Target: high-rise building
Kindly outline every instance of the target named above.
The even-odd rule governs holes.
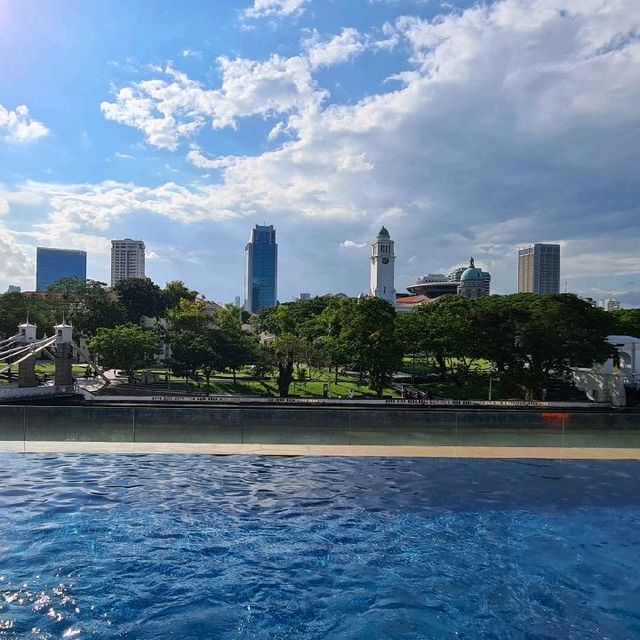
[[[536,243],[518,250],[518,293],[560,294],[560,244],[548,244]]]
[[[145,278],[145,245],[143,241],[127,239],[121,240],[112,240],[111,259],[111,286],[115,286],[120,281],[131,278]]]
[[[87,255],[85,251],[37,247],[36,258],[36,291],[43,292],[47,290],[51,284],[63,278],[76,278],[80,280],[86,280],[86,267]]]
[[[394,247],[394,242],[390,238],[390,234],[386,228],[382,226],[376,238],[371,244],[371,248],[370,291],[370,295],[384,299],[393,305],[396,303],[396,293],[394,283],[394,264],[395,260]]]
[[[275,306],[277,299],[277,259],[278,249],[276,241],[276,232],[273,225],[265,226],[258,225],[251,231],[250,240],[245,249],[245,296],[244,307],[247,312],[256,313],[262,309]]]
[[[599,306],[608,312],[617,311],[621,309],[621,303],[616,299],[612,298],[608,298],[602,300]]]

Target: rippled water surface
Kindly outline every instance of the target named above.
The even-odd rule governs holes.
[[[370,459],[53,455],[0,455],[0,638],[114,638],[433,639],[493,638],[640,639],[640,464],[636,462],[578,462],[424,459]]]

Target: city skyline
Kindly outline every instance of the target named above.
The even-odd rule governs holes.
[[[288,300],[302,290],[320,294],[337,288],[353,296],[367,289],[369,241],[383,224],[391,228],[400,251],[396,266],[396,290],[402,291],[427,269],[448,272],[471,255],[492,274],[494,293],[517,291],[515,257],[518,247],[533,242],[561,244],[563,274],[560,288],[598,299],[614,297],[627,306],[640,306],[639,141],[640,56],[630,30],[640,26],[640,7],[632,0],[615,2],[560,0],[551,7],[546,0],[498,0],[478,6],[467,0],[447,5],[406,0],[327,3],[311,0],[212,3],[192,0],[187,11],[171,2],[140,2],[120,7],[117,16],[99,2],[80,6],[65,0],[45,7],[34,0],[5,0],[0,11],[1,57],[7,61],[0,87],[0,290],[12,284],[32,289],[36,245],[64,246],[88,251],[88,276],[108,283],[111,238],[142,237],[147,245],[147,275],[159,283],[181,278],[212,299],[233,300],[241,291],[246,230],[267,220],[278,228],[280,249],[279,299]],[[142,36],[135,25],[148,24]],[[151,9],[159,20],[146,20]]]
[[[515,291],[506,291],[501,294],[529,292],[538,293],[559,293],[561,271],[559,255],[560,246],[541,243],[534,243],[529,246],[517,248],[517,286]],[[254,247],[267,237],[271,239],[267,244],[273,244],[276,253],[270,258],[275,266],[267,275],[258,276],[255,284],[260,278],[269,280],[268,289],[274,292],[267,295],[268,303],[257,302],[261,309],[282,302],[278,297],[278,246],[275,240],[276,233],[273,225],[255,225],[250,234],[250,241],[245,247],[244,276],[244,296],[234,296],[234,305],[249,309],[254,307],[254,294],[249,293],[248,284],[251,274],[255,272]],[[110,266],[112,287],[122,279],[150,277],[145,273],[145,244],[143,240],[125,239],[111,240],[111,253]],[[389,276],[393,291],[389,296],[406,296],[408,291],[413,295],[423,282],[459,283],[462,273],[471,265],[465,264],[452,267],[447,275],[430,273],[416,278],[416,282],[398,290],[394,289],[395,281],[393,265]],[[534,250],[537,252],[541,250],[554,251],[552,262],[557,262],[553,265],[545,265],[543,271],[552,270],[545,278],[552,276],[553,284],[551,289],[539,288],[539,284],[534,286],[534,262],[538,264],[540,257],[536,252],[534,261]],[[85,275],[79,279],[93,279],[86,271],[87,251],[48,247],[37,247],[37,254],[49,252],[53,256],[82,255]],[[585,297],[606,308],[610,302],[615,308],[621,308],[620,301],[612,297],[596,298]],[[524,256],[527,251],[531,253],[529,269],[529,284],[522,289]],[[483,296],[491,293],[491,274],[479,268],[483,285]],[[374,276],[374,258],[370,256],[370,288],[367,295],[374,295],[375,284],[380,275]],[[374,248],[380,240],[380,232],[388,239],[388,232],[384,226],[371,244],[373,256],[378,255]],[[45,291],[38,286],[40,276],[39,264],[37,260],[36,266],[34,291]],[[22,288],[9,284],[6,292],[17,292]],[[310,299],[311,293],[304,293],[291,299]],[[336,294],[335,290],[321,292],[317,292],[313,295]],[[258,262],[264,263],[267,256],[262,254],[258,255]],[[188,283],[187,278],[177,278],[184,282]],[[390,253],[394,253],[392,240]],[[363,295],[362,291],[355,295]]]

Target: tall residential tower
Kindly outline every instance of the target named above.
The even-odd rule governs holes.
[[[143,241],[127,239],[121,240],[112,240],[111,259],[111,286],[115,286],[119,281],[131,278],[145,278],[145,245]]]
[[[560,294],[560,245],[536,243],[518,250],[518,293]]]
[[[277,298],[277,261],[278,249],[276,241],[276,232],[273,225],[265,226],[257,225],[251,232],[250,240],[245,249],[245,260],[244,307],[247,312],[256,313],[264,308],[276,306]]]
[[[394,247],[394,242],[390,238],[390,234],[386,228],[382,226],[376,238],[371,245],[370,295],[381,298],[395,306],[396,302],[396,293],[394,285],[394,264],[395,260]]]

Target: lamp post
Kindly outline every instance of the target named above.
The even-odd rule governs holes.
[[[489,374],[489,385],[488,400],[492,402],[492,383],[494,379],[492,376],[496,374],[498,372],[494,369],[492,369]],[[495,381],[499,381],[499,378],[495,378]]]

